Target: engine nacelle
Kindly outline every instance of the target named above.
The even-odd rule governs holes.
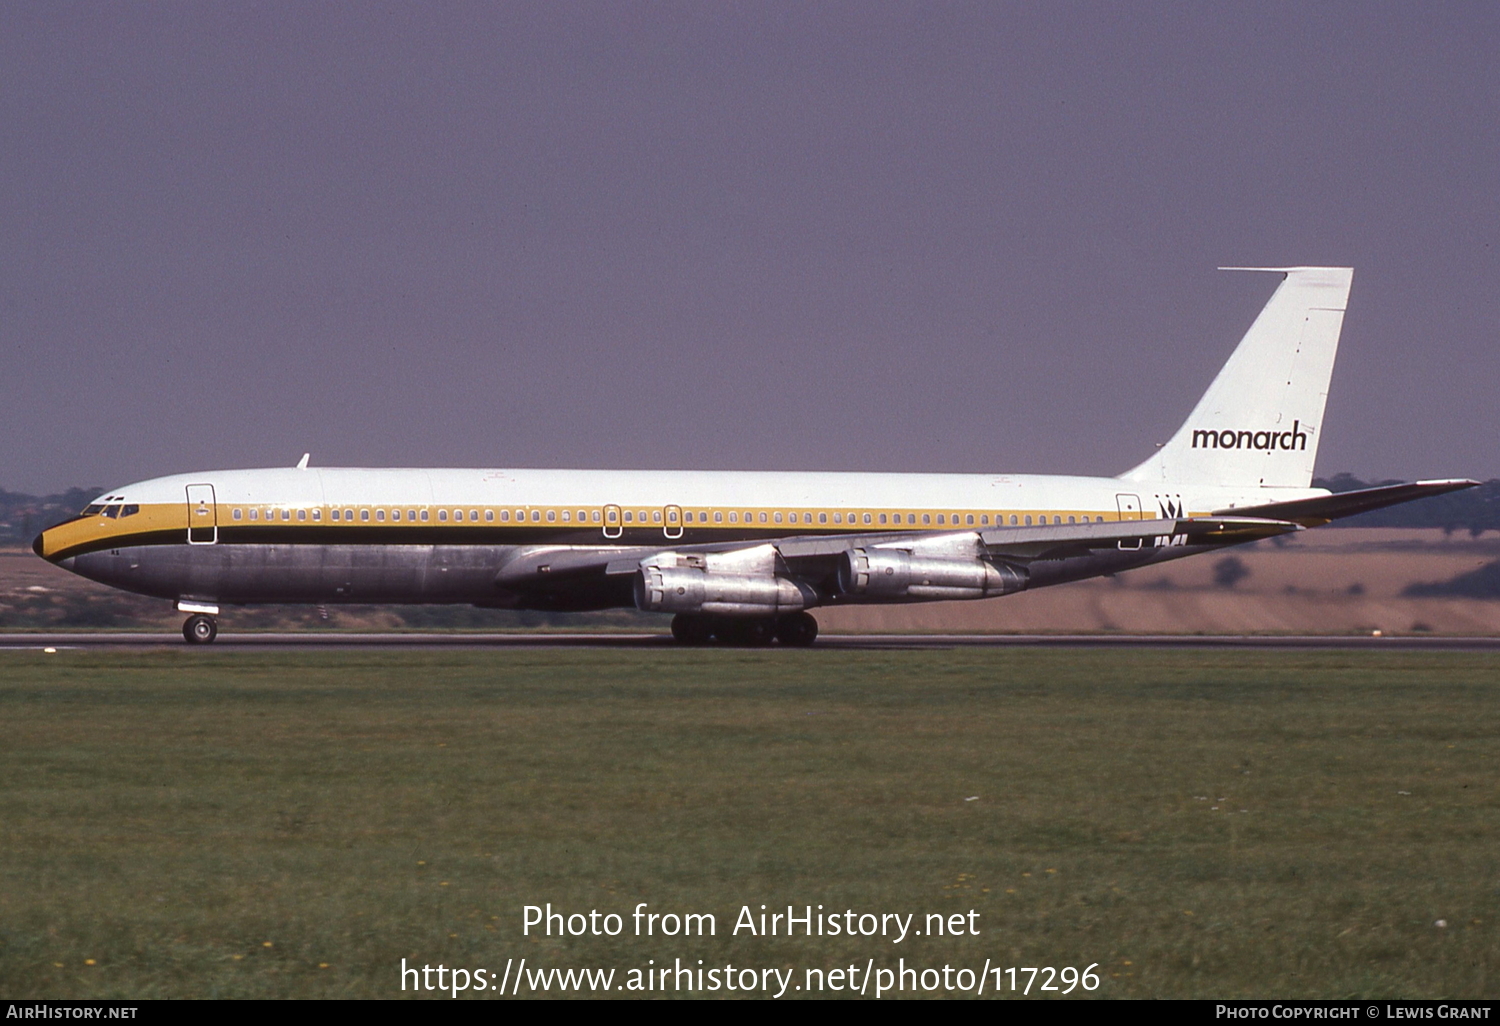
[[[997,596],[1024,590],[1028,582],[1025,573],[1004,565],[997,566],[980,559],[937,559],[918,556],[901,549],[856,548],[845,552],[837,573],[840,591],[849,598],[865,602],[893,602],[973,599]]]
[[[728,616],[768,616],[801,610],[811,603],[814,596],[789,579],[768,574],[747,575],[711,572],[697,567],[668,567],[647,564],[637,571],[634,583],[634,596],[637,607],[644,611],[680,613],[698,613]]]

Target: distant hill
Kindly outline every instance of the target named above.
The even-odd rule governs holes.
[[[62,493],[39,497],[0,490],[0,545],[28,545],[40,531],[75,516],[86,504],[104,489],[97,488],[74,488]]]
[[[1500,530],[1500,478],[1475,488],[1376,511],[1341,521],[1342,526],[1419,528],[1439,528],[1449,532],[1464,531],[1477,535],[1488,530]],[[65,492],[40,497],[0,490],[0,545],[29,545],[38,532],[72,517],[103,490],[96,488],[72,488]],[[1314,479],[1314,485],[1340,492],[1400,482],[1392,481],[1365,482],[1344,472],[1329,478]]]

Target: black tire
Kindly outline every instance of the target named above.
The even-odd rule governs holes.
[[[819,627],[815,618],[807,612],[800,612],[784,617],[776,623],[775,634],[776,638],[782,645],[804,647],[812,645],[818,635]]]
[[[710,638],[710,631],[708,626],[701,617],[687,614],[678,614],[672,619],[671,629],[673,637],[680,645],[698,646],[706,644]]]
[[[727,645],[743,647],[759,647],[767,645],[773,640],[775,625],[773,621],[765,619],[750,619],[727,618],[715,621],[712,631],[720,642]]]
[[[213,642],[217,634],[217,624],[213,618],[205,615],[198,614],[190,617],[185,621],[183,628],[183,634],[186,641],[191,644],[208,644]]]

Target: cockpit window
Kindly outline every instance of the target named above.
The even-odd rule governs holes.
[[[109,504],[104,507],[102,511],[103,515],[108,518],[114,518],[118,516],[121,507],[117,504]]]
[[[139,513],[140,509],[139,504],[127,504],[122,507],[120,514],[122,518],[131,516]]]
[[[104,509],[103,504],[90,504],[83,510],[81,515],[86,516],[91,516],[99,513]]]

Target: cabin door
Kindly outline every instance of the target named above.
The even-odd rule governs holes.
[[[682,509],[676,505],[667,505],[664,510],[665,519],[664,528],[664,536],[668,539],[680,539],[683,534]]]
[[[188,512],[188,540],[190,544],[214,544],[217,540],[217,512],[214,490],[212,484],[194,484],[186,486],[186,493]]]
[[[1138,521],[1146,518],[1138,494],[1117,494],[1117,507],[1120,521]],[[1137,538],[1129,541],[1122,540],[1117,544],[1120,549],[1136,550],[1142,548],[1142,539]]]
[[[619,539],[622,535],[623,528],[621,507],[615,503],[604,506],[604,515],[603,536],[607,539]]]

